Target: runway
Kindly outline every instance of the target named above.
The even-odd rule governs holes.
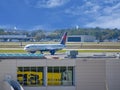
[[[120,53],[112,52],[100,53],[102,52],[98,53],[94,53],[88,52],[90,53],[78,53],[78,55],[76,55],[76,58],[115,58],[120,57]],[[46,53],[44,54],[46,58],[49,58],[52,59],[50,58],[54,59],[52,58],[57,59],[63,59],[68,57],[67,53],[56,53],[55,55],[51,55],[48,53]]]

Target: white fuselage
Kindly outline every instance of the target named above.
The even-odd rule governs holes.
[[[61,44],[29,44],[25,46],[24,49],[25,50],[29,52],[32,51],[44,51],[57,50],[55,51],[60,50],[66,47],[64,46],[66,45]]]

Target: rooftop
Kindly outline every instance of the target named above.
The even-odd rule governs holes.
[[[19,53],[17,54],[13,54],[3,53],[5,54],[0,54],[0,59],[45,59],[44,55],[42,54],[23,54]]]
[[[62,54],[57,54],[53,55],[45,54],[46,55],[42,54],[35,54],[25,53],[27,54],[19,53],[14,53],[16,54],[10,53],[0,53],[0,59],[64,59],[69,58],[67,59],[74,58],[78,59],[83,58],[120,58],[120,53],[78,53],[78,55],[74,55],[76,56],[67,54],[66,53]]]

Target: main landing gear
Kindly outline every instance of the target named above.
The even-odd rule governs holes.
[[[51,55],[54,55],[55,54],[55,50],[50,50]]]

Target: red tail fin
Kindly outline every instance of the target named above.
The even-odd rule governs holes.
[[[65,32],[61,40],[60,44],[61,44],[65,45],[67,37],[67,32]]]

